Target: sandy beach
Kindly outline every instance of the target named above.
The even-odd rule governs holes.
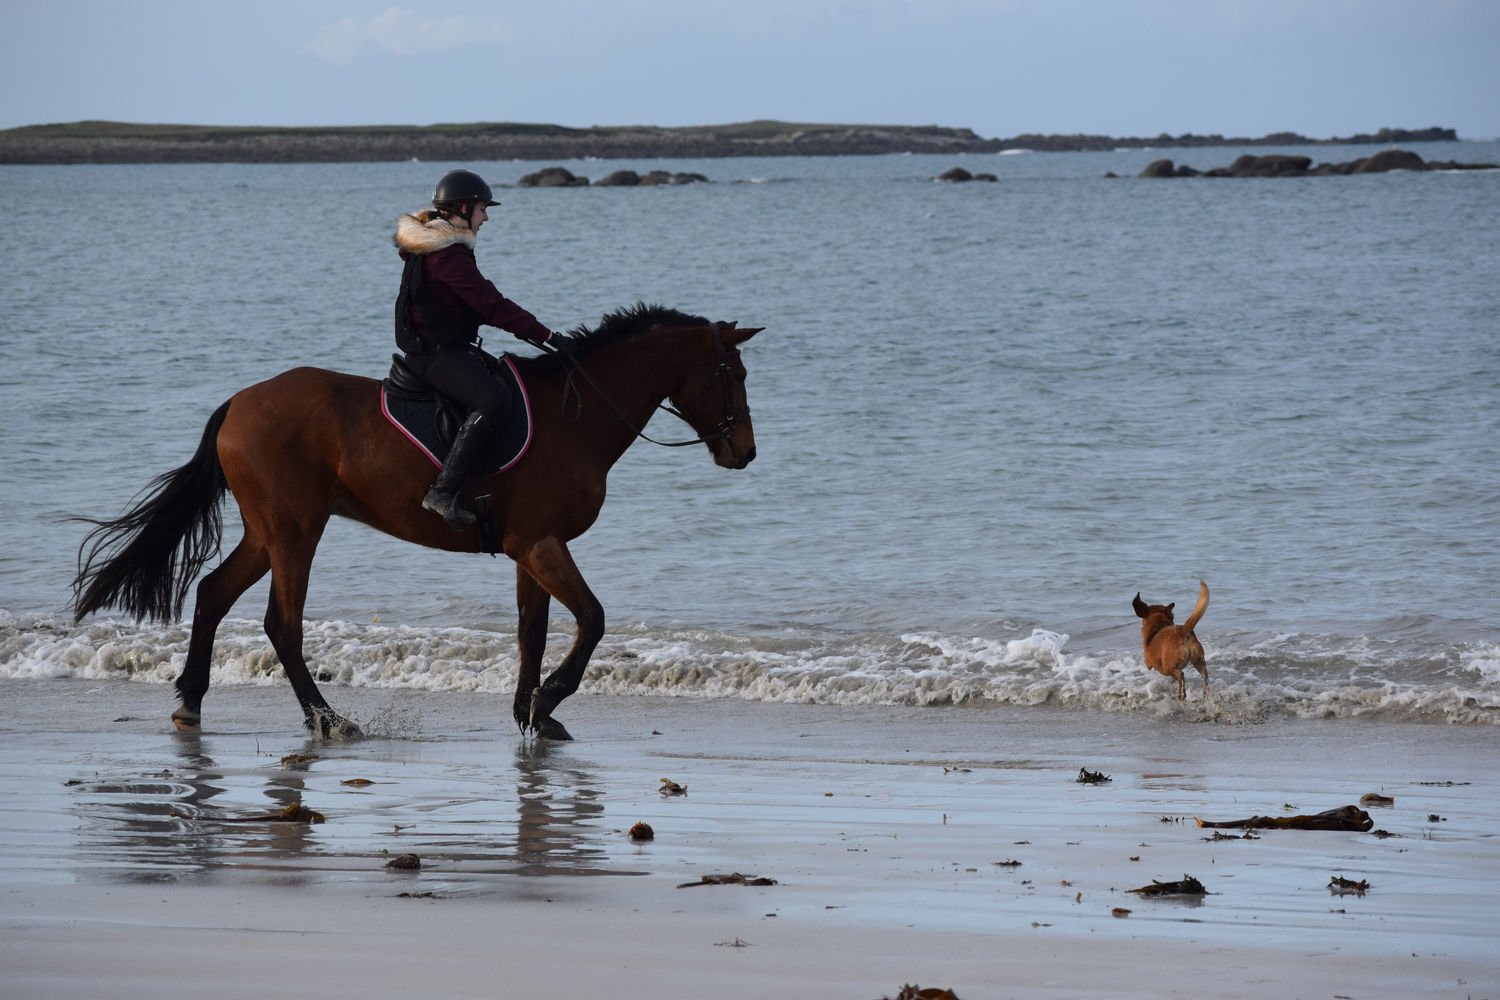
[[[1487,730],[1354,720],[1231,722],[1170,710],[1155,718],[1027,709],[848,707],[577,696],[563,713],[578,742],[534,745],[509,729],[506,697],[336,688],[329,695],[371,735],[341,744],[303,739],[285,686],[218,688],[210,693],[201,736],[169,730],[170,689],[162,685],[70,680],[6,680],[0,782],[6,794],[0,948],[8,997],[169,997],[201,994],[414,997],[895,996],[904,984],[950,988],[958,997],[1492,997],[1500,994],[1492,905],[1500,886],[1495,738]],[[1214,839],[1193,820],[1322,812],[1374,791],[1395,801],[1369,810],[1378,829],[1395,835],[1265,829],[1249,839]],[[1192,875],[1208,890],[1199,898],[1146,898],[1129,890]],[[268,818],[297,803],[324,816],[322,824]],[[734,872],[775,885],[689,884]],[[1333,876],[1370,884],[1364,896],[1332,893]],[[635,844],[626,833],[638,821],[653,827],[654,840]],[[417,854],[420,870],[387,869],[388,860]],[[1108,783],[1080,784],[1081,767],[1110,776]],[[686,787],[684,795],[660,795],[663,777]]]

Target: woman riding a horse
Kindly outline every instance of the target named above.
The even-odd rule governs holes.
[[[466,405],[470,412],[458,432],[438,476],[421,501],[424,508],[440,515],[456,532],[475,522],[475,514],[459,505],[458,493],[484,454],[495,429],[500,426],[512,403],[510,389],[490,375],[490,362],[477,344],[479,325],[499,327],[530,343],[562,349],[567,338],[548,329],[530,312],[506,297],[477,269],[474,247],[489,206],[497,205],[490,187],[477,173],[454,169],[440,178],[433,195],[433,209],[400,216],[393,240],[405,264],[395,312],[395,336],[410,368],[445,395]]]
[[[383,414],[379,380],[303,366],[239,390],[209,416],[194,456],[158,479],[120,516],[96,521],[80,548],[73,606],[76,619],[112,606],[139,620],[177,621],[191,591],[195,596],[187,654],[175,686],[181,702],[171,719],[181,730],[199,729],[217,628],[241,596],[268,572],[272,580],[264,627],[315,737],[356,735],[359,727],[335,712],[319,690],[303,651],[304,618],[312,561],[330,518],[343,516],[414,544],[472,554],[483,550],[477,523],[457,534],[419,508],[431,478],[431,459]],[[743,470],[757,458],[740,347],[760,330],[643,303],[606,315],[598,327],[564,338],[570,353],[515,360],[533,410],[531,447],[509,470],[485,478],[487,520],[515,567],[518,655],[513,715],[521,731],[552,739],[572,738],[552,713],[581,683],[592,652],[605,633],[604,611],[573,559],[568,544],[594,524],[604,503],[609,470],[643,431],[661,409],[687,422],[695,437],[656,444],[706,446],[716,466]],[[542,671],[552,601],[560,603],[577,623],[571,646],[545,680]],[[197,575],[219,554],[225,527],[220,505],[232,494],[244,534],[229,554],[200,581]],[[726,507],[714,516],[732,524],[736,512]]]

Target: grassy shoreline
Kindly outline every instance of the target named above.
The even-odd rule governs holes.
[[[549,124],[507,123],[301,127],[149,124],[94,121],[28,126],[0,131],[0,164],[249,162],[256,163],[506,160],[711,158],[737,156],[872,155],[895,153],[991,153],[1009,149],[1048,151],[1108,150],[1117,148],[1344,144],[1457,140],[1453,129],[1382,129],[1377,133],[1330,139],[1313,139],[1284,131],[1259,138],[1229,138],[1216,134],[1122,138],[1090,135],[1022,135],[1007,139],[984,139],[969,129],[936,126],[815,124],[760,121],[733,124],[666,128],[650,126],[597,126],[581,129]]]

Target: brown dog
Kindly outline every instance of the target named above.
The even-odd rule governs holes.
[[[1179,700],[1185,698],[1184,667],[1193,665],[1203,677],[1205,700],[1210,696],[1203,648],[1193,631],[1209,604],[1209,590],[1204,582],[1200,580],[1200,591],[1194,610],[1183,625],[1174,625],[1172,611],[1176,602],[1166,605],[1145,605],[1138,592],[1133,601],[1134,612],[1143,619],[1142,634],[1144,654],[1147,667],[1176,679],[1179,692]]]

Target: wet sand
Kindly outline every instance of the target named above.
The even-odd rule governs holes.
[[[0,959],[8,996],[342,996],[894,996],[904,983],[952,988],[959,997],[1500,997],[1500,968],[1491,908],[1500,891],[1498,739],[1487,729],[1357,721],[1207,722],[1191,711],[1148,716],[1033,709],[839,707],[578,696],[560,713],[579,741],[537,745],[515,734],[506,697],[330,688],[329,697],[372,735],[345,743],[314,743],[301,736],[295,702],[286,686],[214,688],[205,704],[205,732],[192,737],[170,731],[171,689],[160,685],[22,679],[0,683],[0,786],[6,802],[0,846]],[[1249,839],[1213,839],[1192,820],[1315,812],[1356,802],[1369,791],[1395,797],[1393,806],[1369,808],[1377,828],[1397,835],[1266,830]],[[1146,899],[1127,890],[1190,874],[1205,885],[1202,898]],[[297,802],[325,816],[318,825],[261,819]],[[776,880],[776,885],[679,885],[730,872]],[[1370,883],[1364,896],[1333,894],[1332,876]],[[386,861],[409,852],[422,859],[417,871],[387,869]],[[654,827],[653,841],[633,844],[626,831],[640,820]],[[1082,767],[1112,777],[1098,786],[1076,781]],[[687,787],[683,796],[659,795],[662,777]]]

